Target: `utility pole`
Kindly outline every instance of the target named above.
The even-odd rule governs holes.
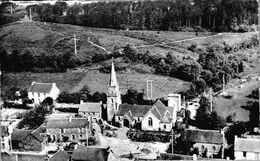
[[[74,52],[76,56],[77,52],[77,47],[76,43],[77,39],[76,38],[76,34],[74,34]]]
[[[225,92],[225,74],[223,74],[223,95]]]
[[[12,3],[10,6],[10,12],[12,15],[13,12]]]
[[[29,20],[32,21],[32,19],[31,8],[29,10]]]
[[[209,92],[210,96],[210,109],[212,113],[213,110],[213,106],[212,108],[213,104],[213,91],[211,86],[209,91],[210,93]]]
[[[171,138],[172,142],[172,154],[174,154],[174,133],[172,128],[172,140]]]

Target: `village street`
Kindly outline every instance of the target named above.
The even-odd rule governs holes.
[[[93,124],[93,128],[97,129],[96,137],[98,140],[98,146],[106,147],[110,147],[112,151],[109,157],[109,161],[128,160],[130,159],[124,157],[129,157],[130,151],[134,156],[138,156],[138,158],[142,158],[143,157],[153,159],[155,159],[158,153],[158,152],[163,153],[167,150],[169,143],[151,142],[134,142],[127,138],[126,133],[128,129],[129,128],[122,127],[124,128],[119,128],[117,137],[111,137],[103,136],[98,128],[101,129],[97,126]],[[147,154],[143,152],[145,151],[149,151],[152,153]]]

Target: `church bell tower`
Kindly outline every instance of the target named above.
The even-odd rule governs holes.
[[[121,105],[122,103],[121,98],[121,94],[119,89],[118,82],[117,82],[115,70],[114,63],[112,62],[111,68],[111,72],[110,77],[108,89],[107,102],[107,113],[108,121],[112,121],[112,117],[113,118],[115,113],[118,111],[120,103]]]

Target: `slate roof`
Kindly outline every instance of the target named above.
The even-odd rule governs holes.
[[[159,100],[157,100],[153,106],[155,106],[158,110],[161,115],[163,115],[166,111],[167,110],[165,105]]]
[[[161,117],[160,122],[163,123],[171,123],[171,116],[167,113]]]
[[[235,138],[234,150],[237,151],[255,152],[260,153],[260,139],[246,138]]]
[[[40,134],[41,132],[37,130],[39,129],[33,130],[28,130],[14,129],[12,134],[11,136],[11,140],[16,141],[22,141],[26,139],[29,135],[32,135],[33,136],[41,142],[45,139],[44,138],[40,136]]]
[[[127,104],[121,104],[119,107],[119,109],[117,113],[116,112],[116,116],[123,116],[129,111],[131,111],[133,117],[144,117],[144,115],[153,107],[149,105],[139,105],[133,104],[135,105]]]
[[[68,161],[70,157],[70,156],[67,152],[63,151],[59,151],[55,153],[49,160],[50,161]]]
[[[28,90],[28,92],[44,93],[50,93],[50,92],[52,88],[52,83],[38,83],[34,82]]]
[[[89,124],[87,118],[72,118],[70,122],[68,118],[64,119],[51,119],[47,120],[46,129],[56,128],[59,129],[76,128],[83,128],[88,127]]]
[[[153,114],[159,121],[161,117],[161,115],[156,108],[153,108],[151,111],[152,115]]]
[[[1,157],[0,161],[2,159],[4,161],[12,161],[16,160],[21,161],[43,161],[47,159],[47,161],[49,157],[45,155],[37,154],[21,154],[13,152],[14,153],[1,152]]]
[[[82,112],[91,112],[100,113],[101,111],[101,105],[98,101],[98,103],[94,102],[85,102],[87,103],[83,103],[79,105],[79,110],[77,111]]]
[[[189,129],[185,130],[185,135],[187,140],[192,142],[199,143],[217,144],[222,144],[223,142],[223,136],[219,131],[215,130],[202,130],[198,129],[192,130],[193,129]]]
[[[25,139],[31,134],[33,130],[28,130],[14,129],[12,135],[11,136],[11,140],[19,141],[23,141]]]
[[[1,126],[1,137],[8,136],[8,127],[6,126]]]
[[[71,156],[72,160],[81,161],[85,161],[89,160],[89,156],[90,154],[88,153],[92,152],[92,155],[96,155],[96,153],[95,152],[99,150],[103,150],[107,151],[107,148],[103,147],[91,146],[85,147],[87,146],[79,146],[78,148],[73,150],[72,157]]]

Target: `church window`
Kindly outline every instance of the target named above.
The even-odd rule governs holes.
[[[153,121],[151,117],[149,117],[148,120],[148,124],[149,126],[153,126]]]

